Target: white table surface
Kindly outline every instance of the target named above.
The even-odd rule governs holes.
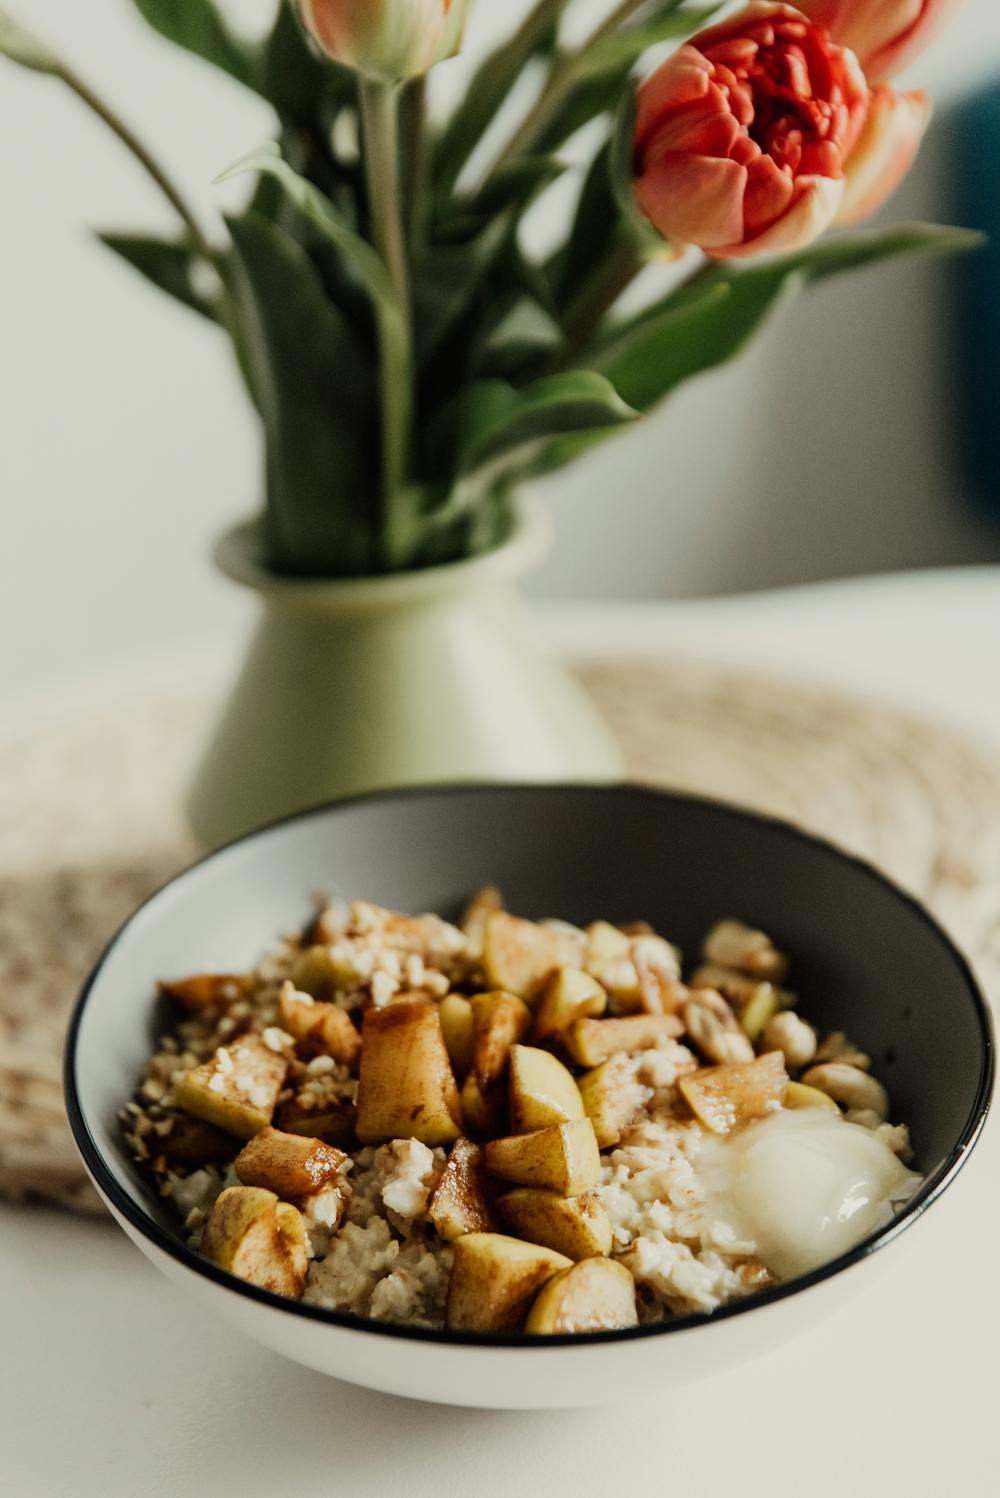
[[[202,1314],[106,1222],[79,1221],[41,1209],[0,1208],[0,1492],[15,1498],[194,1498],[311,1498],[404,1492],[408,1498],[494,1498],[514,1491],[560,1498],[643,1491],[679,1498],[843,1498],[986,1497],[1000,1490],[997,1423],[1000,1376],[1000,1322],[995,1281],[1000,1219],[998,1130],[993,1126],[943,1203],[904,1237],[880,1281],[808,1336],[746,1367],[672,1395],[601,1413],[484,1413],[436,1408],[367,1393],[287,1364]],[[720,601],[655,605],[551,606],[540,611],[553,641],[580,654],[700,655],[840,685],[936,715],[1000,744],[1000,569],[978,569],[849,582]],[[192,663],[120,661],[86,686],[89,701],[191,680]],[[80,684],[36,683],[21,696],[15,729],[74,711],[82,699]],[[224,641],[197,664],[202,675],[234,652],[234,641]]]

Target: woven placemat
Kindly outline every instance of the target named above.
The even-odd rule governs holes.
[[[709,665],[632,662],[584,667],[580,674],[623,743],[631,778],[714,795],[794,820],[871,860],[930,905],[973,958],[986,985],[1000,993],[1000,759],[945,730],[876,704]],[[68,1133],[61,1102],[60,1057],[65,1019],[81,980],[106,940],[137,903],[196,854],[176,813],[180,792],[205,729],[210,705],[200,696],[130,706],[56,729],[0,751],[0,1196],[41,1198],[80,1210],[97,1208]]]

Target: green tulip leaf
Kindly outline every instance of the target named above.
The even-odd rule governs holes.
[[[44,74],[59,75],[64,71],[59,58],[47,45],[5,12],[0,11],[0,53],[24,68]]]
[[[513,37],[507,39],[484,60],[464,91],[462,100],[448,122],[437,144],[434,165],[434,181],[442,195],[451,191],[465,164],[499,111],[522,73],[535,56],[553,53],[565,0],[536,0],[536,4]]]
[[[609,428],[634,420],[636,414],[604,376],[590,371],[577,371],[542,378],[518,390],[498,380],[474,386],[459,399],[454,430],[456,467],[459,473],[469,473],[535,444],[566,433]]]
[[[625,400],[640,410],[649,409],[687,379],[723,364],[739,353],[770,315],[784,301],[812,282],[901,255],[954,253],[976,247],[982,239],[969,231],[920,224],[826,238],[796,254],[746,267],[727,261],[705,267],[689,284],[609,332],[605,340],[587,356],[587,364],[605,374]]]
[[[372,360],[328,295],[306,251],[278,227],[257,214],[228,221],[234,247],[233,284],[246,334],[247,357],[266,432],[269,564],[279,570],[304,574],[359,575],[377,568],[377,394]]]
[[[264,45],[260,76],[260,90],[283,118],[297,122],[309,128],[314,126],[322,97],[332,81],[356,95],[356,75],[322,57],[309,43],[298,20],[295,8],[288,0],[281,0],[273,27]]]
[[[168,40],[219,68],[249,88],[260,91],[262,50],[259,46],[237,35],[212,0],[132,0],[135,6],[150,25]]]
[[[679,9],[678,0],[672,0],[661,14],[629,28],[609,34],[578,53],[572,61],[572,71],[579,80],[613,79],[617,85],[648,51],[664,42],[690,35],[701,29],[721,8],[722,3],[695,9]]]
[[[307,179],[295,171],[282,157],[276,144],[270,143],[249,153],[220,174],[214,181],[221,183],[247,173],[256,172],[274,178],[297,209],[329,240],[378,304],[398,317],[400,313],[391,279],[384,263],[375,249],[364,239],[345,224],[331,201]]]
[[[125,261],[149,282],[179,302],[213,321],[218,321],[218,297],[204,286],[206,276],[210,281],[213,274],[201,256],[195,254],[187,244],[148,236],[102,232],[97,236],[102,243]]]

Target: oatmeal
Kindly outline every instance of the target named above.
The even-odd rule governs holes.
[[[528,921],[507,911],[497,890],[477,895],[461,923],[389,911],[367,902],[322,904],[304,931],[284,937],[249,973],[195,974],[159,984],[168,1024],[121,1118],[131,1154],[176,1214],[178,1235],[219,1265],[256,1285],[328,1309],[413,1325],[479,1331],[580,1332],[711,1311],[826,1262],[885,1224],[916,1189],[905,1125],[890,1122],[890,1100],[865,1053],[840,1031],[822,1036],[799,1009],[788,958],[767,935],[731,918],[718,922],[686,971],[678,948],[645,923]]]

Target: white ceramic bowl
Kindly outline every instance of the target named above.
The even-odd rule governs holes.
[[[941,1196],[979,1134],[987,1112],[993,1077],[993,1046],[987,1009],[963,958],[924,910],[868,866],[781,823],[706,801],[630,787],[453,787],[373,796],[318,809],[243,838],[183,873],[139,909],[113,939],[83,990],[70,1030],[66,1061],[67,1105],[75,1137],[97,1188],[121,1226],[153,1263],[215,1313],[288,1358],[347,1381],[390,1393],[467,1406],[552,1408],[609,1402],[691,1380],[743,1361],[804,1330],[843,1301],[890,1255],[882,1253]],[[513,909],[575,920],[646,917],[689,950],[718,915],[736,913],[768,930],[793,955],[808,1014],[830,1028],[843,1028],[875,1056],[900,1118],[910,1124],[924,1186],[890,1226],[820,1270],[716,1312],[631,1330],[576,1337],[481,1336],[396,1327],[285,1300],[232,1277],[185,1246],[171,1218],[127,1157],[116,1119],[152,1046],[155,978],[187,971],[246,967],[282,932],[300,924],[311,890],[335,889],[407,910],[454,911],[472,889],[486,882],[500,883]]]

